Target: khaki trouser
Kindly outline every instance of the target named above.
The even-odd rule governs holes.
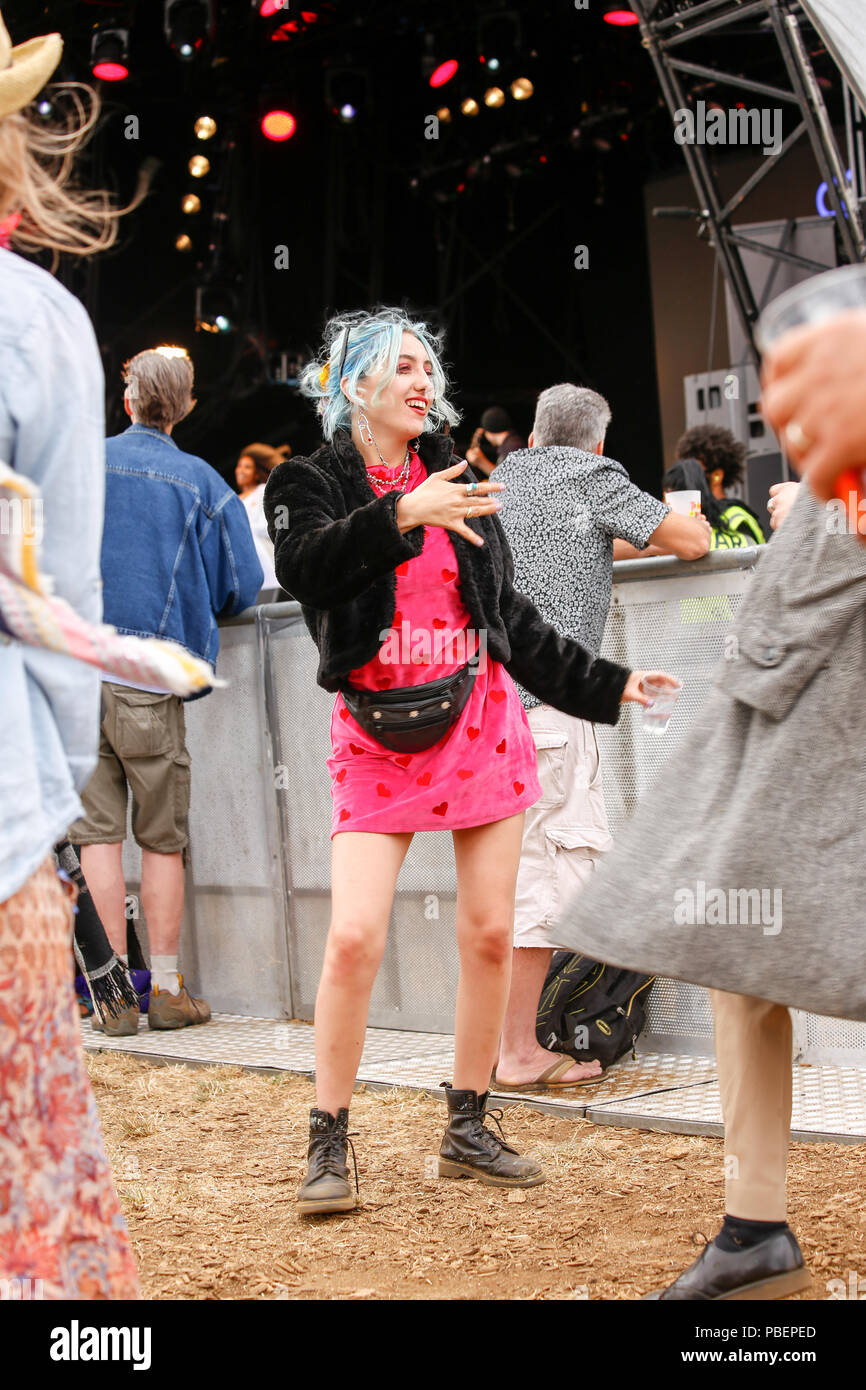
[[[786,1219],[785,1185],[792,1102],[792,1023],[788,1007],[751,997],[710,990],[715,1026],[715,1045],[725,1129],[726,1213],[752,1220],[782,1221]]]

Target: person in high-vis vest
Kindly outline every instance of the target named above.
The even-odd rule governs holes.
[[[686,460],[697,460],[703,469],[709,491],[724,513],[733,508],[738,509],[728,517],[728,529],[752,534],[758,545],[768,538],[758,516],[742,499],[729,496],[730,492],[742,482],[747,458],[747,447],[723,426],[704,424],[691,427],[678,440],[675,451],[675,462]],[[744,517],[751,519],[748,529]]]
[[[663,493],[687,490],[701,492],[701,512],[710,524],[712,534],[710,549],[734,549],[765,543],[765,538],[754,513],[737,499],[717,499],[711,490],[704,468],[697,459],[681,459],[665,472],[663,479]]]

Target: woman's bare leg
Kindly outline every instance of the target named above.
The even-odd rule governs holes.
[[[454,1086],[458,1090],[473,1090],[480,1095],[488,1090],[509,992],[511,965],[515,892],[521,849],[524,818],[523,812],[503,820],[467,830],[453,831],[457,872],[457,938],[461,964],[456,1008]]]
[[[315,1009],[316,1082],[318,1108],[335,1116],[341,1107],[348,1108],[364,1043],[371,991],[383,955],[396,882],[413,835],[346,832],[332,838],[332,914]]]

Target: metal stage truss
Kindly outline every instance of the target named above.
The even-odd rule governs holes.
[[[697,209],[669,211],[697,218],[700,232],[716,250],[731,292],[745,337],[758,359],[753,332],[761,307],[756,300],[740,253],[747,249],[817,274],[828,267],[791,252],[784,244],[775,247],[749,238],[733,227],[733,217],[750,194],[804,134],[808,136],[822,180],[827,184],[826,203],[834,212],[841,259],[850,262],[866,260],[862,210],[863,199],[846,178],[846,164],[839,152],[825,103],[804,41],[803,24],[813,24],[801,5],[793,0],[700,0],[696,3],[682,3],[678,0],[631,0],[631,7],[639,18],[643,44],[652,58],[664,98],[674,121],[678,112],[690,109],[695,86],[716,83],[796,108],[801,119],[785,137],[776,156],[768,157],[728,199],[723,196],[704,143],[684,143],[682,149],[699,204]],[[759,79],[690,61],[682,52],[687,45],[712,34],[735,36],[746,26],[752,35],[757,24],[773,35],[790,83],[789,87],[776,86]],[[850,121],[851,93],[845,84],[846,118]],[[744,43],[737,50],[745,55],[755,50],[752,44]]]

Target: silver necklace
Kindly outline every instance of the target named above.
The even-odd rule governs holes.
[[[365,464],[368,480],[371,486],[382,495],[386,492],[404,487],[408,480],[411,466],[411,450],[407,447],[406,454],[399,473],[395,478],[385,480],[376,478]],[[372,444],[376,451],[383,467],[392,468],[383,457],[369,427],[369,422],[364,414],[359,414],[358,419],[359,432],[364,443],[368,445]]]

